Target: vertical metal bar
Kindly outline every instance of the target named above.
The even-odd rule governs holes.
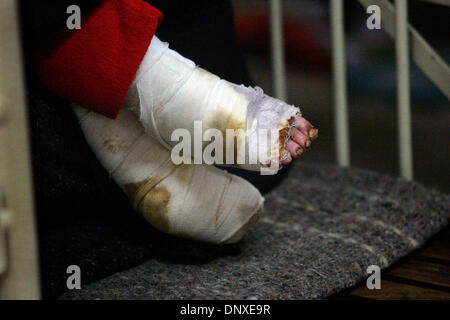
[[[409,36],[410,57],[425,74],[450,101],[450,66],[430,45],[415,28],[409,24],[408,28]],[[377,5],[380,7],[382,15],[382,29],[387,32],[387,34],[395,39],[396,37],[396,30],[395,7],[389,0],[359,0],[360,3],[366,8],[371,5]],[[450,7],[450,0],[441,0],[446,2]]]
[[[334,101],[335,107],[335,127],[336,147],[338,164],[343,167],[347,167],[350,166],[350,148],[348,122],[347,98],[346,79],[345,42],[345,33],[343,12],[344,8],[343,0],[330,0],[330,6],[332,42],[333,78]]]
[[[397,75],[397,94],[398,116],[399,142],[399,152],[400,170],[401,176],[408,180],[413,180],[413,165],[412,150],[411,127],[410,92],[409,65],[409,52],[407,0],[395,0],[396,24],[396,43]]]
[[[287,98],[286,84],[285,63],[283,33],[282,8],[281,0],[270,0],[270,23],[271,45],[272,69],[274,96],[277,98],[285,101]]]
[[[0,276],[0,299],[36,299],[40,297],[37,250],[33,209],[33,198],[27,124],[26,117],[21,49],[20,45],[17,0],[1,0],[0,5],[0,102],[2,106],[2,120],[0,124],[0,183],[5,194],[6,204],[11,216],[11,223],[8,229],[8,263],[6,272]]]

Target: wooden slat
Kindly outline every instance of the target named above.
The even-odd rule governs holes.
[[[442,260],[443,262],[450,263],[450,243],[437,239],[436,239],[428,246],[421,250],[416,253],[415,256],[420,256],[432,258]]]
[[[390,275],[423,282],[445,287],[450,288],[450,266],[433,263],[424,261],[420,261],[412,259],[409,259],[397,265],[385,274]],[[383,278],[383,272],[382,275]]]
[[[362,281],[359,285],[345,290],[329,298],[334,299],[435,299],[442,299],[446,299],[450,293],[450,225],[432,238],[426,246],[381,273],[382,285],[382,289],[375,292],[366,288],[366,282]]]
[[[441,263],[446,264],[450,263],[450,226],[448,226],[429,241],[429,243],[422,249],[418,251],[413,255],[416,257],[426,257],[434,259],[438,259],[442,261]]]
[[[381,290],[370,290],[363,286],[357,288],[349,292],[349,295],[363,298],[374,299],[391,299],[395,300],[406,299],[425,299],[446,300],[450,300],[450,293],[438,290],[429,289],[411,285],[384,280],[381,280]]]

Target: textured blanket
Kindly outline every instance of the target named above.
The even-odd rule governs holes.
[[[240,244],[205,263],[187,263],[155,258],[133,269],[118,273],[78,290],[68,292],[61,298],[68,299],[300,299],[322,298],[355,284],[366,276],[367,267],[372,264],[385,268],[421,245],[431,236],[447,224],[450,211],[450,196],[424,188],[417,184],[359,169],[342,169],[332,166],[297,163],[292,169],[288,178],[266,196],[266,207],[261,220]]]

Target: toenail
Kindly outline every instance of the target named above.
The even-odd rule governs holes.
[[[310,147],[311,143],[311,141],[309,140],[306,141],[306,146],[307,148]]]

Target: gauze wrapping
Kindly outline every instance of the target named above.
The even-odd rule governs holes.
[[[139,212],[154,226],[164,232],[183,237],[215,243],[229,243],[238,241],[249,227],[255,223],[262,209],[264,200],[258,190],[245,180],[212,166],[204,165],[173,165],[169,152],[145,132],[135,114],[125,109],[121,110],[116,121],[75,106],[76,113],[87,141],[103,166],[117,183],[127,194],[134,208]]]
[[[247,114],[247,142],[250,152],[247,154],[251,155],[253,150],[257,150],[259,158],[259,164],[265,167],[273,165],[274,162],[281,162],[287,154],[281,152],[285,147],[290,137],[290,131],[291,125],[288,121],[297,115],[301,115],[300,109],[284,102],[266,95],[261,88],[257,87],[253,88],[249,87],[233,85],[236,91],[243,95],[247,98],[248,104],[246,108]],[[281,131],[287,127],[286,133]],[[286,135],[280,138],[280,133]]]
[[[179,141],[172,141],[171,137],[174,130],[182,128],[188,130],[192,139],[191,145],[194,146],[194,121],[201,121],[202,131],[212,128],[223,132],[225,145],[226,129],[244,130],[244,136],[235,140],[245,143],[244,150],[230,145],[224,147],[224,160],[227,154],[235,154],[234,165],[251,170],[260,170],[261,167],[278,166],[283,157],[283,150],[290,136],[290,128],[289,119],[300,114],[300,109],[263,94],[262,89],[239,86],[226,81],[207,71],[196,66],[195,63],[168,48],[168,44],[162,42],[155,36],[141,64],[124,104],[137,112],[147,132],[170,150]],[[286,128],[283,138],[279,136],[279,132]],[[209,141],[203,141],[203,149]],[[236,159],[246,159],[240,162]]]

